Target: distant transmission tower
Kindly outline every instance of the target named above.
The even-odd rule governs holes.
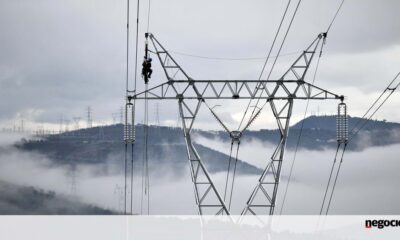
[[[79,124],[81,118],[79,117],[75,117],[73,118],[74,124],[74,128],[75,130],[79,130],[80,127]]]
[[[113,122],[111,123],[116,124],[117,122],[118,113],[112,113],[112,118]]]
[[[124,122],[124,107],[121,107],[120,110],[120,124],[123,124]]]
[[[92,110],[90,106],[88,106],[87,109],[87,128],[92,128],[93,121],[92,116]]]
[[[64,121],[62,113],[59,120],[59,133],[62,133],[63,131],[63,127]]]

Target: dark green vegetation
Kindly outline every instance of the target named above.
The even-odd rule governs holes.
[[[119,124],[100,128],[98,127],[50,136],[41,140],[32,140],[19,142],[16,146],[19,150],[37,152],[45,155],[55,163],[64,164],[96,164],[111,163],[119,166],[122,172],[124,157],[124,145],[122,141],[121,142],[123,125]],[[161,127],[151,126],[149,129],[149,137],[148,154],[150,167],[153,174],[157,172],[154,170],[161,169],[164,173],[169,173],[175,175],[182,175],[182,171],[188,171],[186,146],[183,141],[181,129],[177,128]],[[229,158],[227,155],[201,145],[196,144],[197,150],[202,157],[210,172],[217,172],[226,171]],[[144,152],[143,138],[143,125],[138,125],[136,129],[137,140],[134,149],[134,160],[135,164],[141,164]],[[239,174],[252,174],[259,173],[261,170],[251,165],[239,160],[237,166]]]
[[[112,163],[123,166],[124,152],[124,145],[122,141],[122,124],[84,129],[51,136],[38,140],[22,141],[15,146],[20,150],[37,152],[45,155],[55,162],[61,164],[82,163],[89,164]],[[187,170],[187,159],[186,150],[181,128],[149,126],[149,151],[150,167],[157,165],[157,170],[162,166],[163,171],[167,170],[173,173],[179,173]],[[300,144],[300,148],[311,150],[320,150],[336,147],[336,134],[335,130],[336,120],[334,116],[311,116],[305,120],[304,127]],[[350,150],[361,150],[368,147],[400,143],[400,124],[381,121],[369,121],[363,130],[355,136],[348,148]],[[197,144],[196,146],[210,172],[226,171],[229,156],[210,148]],[[275,144],[278,140],[280,133],[276,130],[266,130],[262,130],[245,132],[242,139],[243,144],[252,140]],[[144,125],[136,125],[136,141],[134,151],[134,160],[138,165],[143,158]],[[207,131],[195,130],[194,136],[225,141],[228,147],[230,140],[227,132],[217,131]],[[295,148],[300,131],[301,121],[291,127],[287,146],[289,150]],[[261,170],[242,161],[238,161],[238,174],[254,174]],[[349,117],[349,129],[353,128],[360,119]]]
[[[62,215],[66,214],[71,215],[103,215],[116,214],[113,211],[87,204],[82,203],[62,196],[57,196],[55,192],[41,190],[33,187],[21,186],[2,181],[0,181],[0,214],[5,215],[20,215],[18,214],[29,215],[42,214],[49,215],[56,214]]]

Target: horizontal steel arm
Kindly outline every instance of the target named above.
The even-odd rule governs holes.
[[[300,99],[312,99],[316,100],[331,99],[340,99],[343,97],[303,81],[295,80],[189,80],[171,80],[167,82],[151,88],[147,92],[147,99],[152,100],[175,99],[254,99],[258,98],[262,99],[271,100]],[[128,100],[135,99],[145,99],[146,90],[134,95],[128,96]],[[261,91],[264,93],[260,96]]]

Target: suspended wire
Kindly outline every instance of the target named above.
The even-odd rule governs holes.
[[[150,184],[149,167],[148,160],[147,159],[146,165],[147,173],[147,197],[148,195],[147,201],[148,209],[147,213],[149,216],[150,212]],[[151,31],[150,30],[150,24],[151,6],[151,0],[149,0],[148,7],[147,25],[147,32]],[[148,124],[148,115],[147,117],[147,126]],[[148,154],[148,149],[146,149],[146,153]],[[146,97],[146,101],[148,101],[147,99],[147,95]],[[147,110],[147,116],[148,114],[148,109]],[[148,156],[146,158],[148,159]],[[148,108],[148,104],[147,107]],[[147,89],[146,90],[147,92]]]
[[[136,31],[135,48],[135,66],[134,83],[134,90],[136,94],[137,76],[138,58],[138,47],[139,29],[139,22],[140,4],[140,0],[137,0],[137,4],[136,19]]]
[[[340,11],[345,0],[342,0],[342,1],[337,10],[333,18],[328,27],[326,32],[330,32],[329,31],[333,24],[336,19],[336,18],[338,15]]]
[[[354,130],[357,130],[358,125],[365,120],[365,118],[372,109],[379,101],[386,92],[387,91],[387,87],[374,102],[361,118],[360,118],[352,128],[350,131],[350,133],[353,133]]]
[[[247,130],[257,118],[261,113],[262,110],[268,102],[266,100],[265,103],[260,107],[254,107],[258,109],[258,111],[250,118],[249,119],[248,123],[245,125],[241,131],[243,132]]]
[[[136,22],[136,27],[135,48],[135,57],[134,78],[134,86],[133,91],[136,95],[137,83],[137,76],[138,56],[138,47],[139,27],[139,22],[140,4],[140,0],[137,0]],[[134,160],[134,141],[132,141],[131,144],[131,172],[130,176],[131,180],[130,203],[131,215],[133,215],[133,176],[134,166],[133,168]],[[133,100],[132,111],[132,130],[134,133],[135,123],[135,100]],[[129,23],[128,21],[128,25],[129,27]],[[129,5],[128,8],[129,10]],[[129,37],[128,40],[129,42]]]
[[[263,57],[248,57],[238,58],[218,57],[213,57],[201,55],[198,55],[187,53],[177,51],[173,51],[169,50],[169,52],[179,55],[195,58],[211,60],[226,61],[248,61],[265,60],[273,58],[275,58],[278,56],[268,56],[267,58]],[[288,53],[282,54],[279,56],[289,56],[298,54],[301,52],[290,52]]]
[[[131,193],[130,191],[131,196],[130,207],[131,211],[131,215],[133,215],[133,186],[134,180],[133,182],[133,177],[134,165],[133,167],[134,161],[133,162],[134,156],[134,145],[132,142],[131,147]],[[132,124],[132,129],[134,128],[134,124]],[[133,121],[132,123],[134,123]]]
[[[149,135],[148,128],[148,123],[149,125],[148,118],[148,100],[146,99],[146,138],[146,144],[145,142],[146,150],[145,148],[146,159],[145,164],[146,162],[145,170],[146,168],[146,177],[145,175],[146,183],[145,194],[147,194],[147,213],[149,216],[150,210],[150,188],[149,177],[149,173],[148,154],[148,133]],[[148,90],[146,87],[146,91]]]
[[[147,200],[147,215],[151,214],[150,213],[150,185],[149,174],[148,153],[148,137],[149,133],[148,126],[148,120],[149,122],[148,116],[149,112],[148,107],[149,109],[148,102],[148,93],[147,95],[148,88],[148,84],[146,81],[145,86],[145,97],[144,118],[144,141],[145,147],[142,172],[142,187],[141,208],[141,214],[143,214],[144,196],[146,196]],[[149,32],[150,13],[151,9],[151,1],[149,0],[148,8],[147,25],[147,32]],[[147,39],[146,37],[146,50],[147,48]],[[146,51],[146,55],[147,57],[147,53]]]
[[[291,28],[293,22],[298,11],[300,4],[302,0],[299,0],[292,17],[290,21],[289,25],[287,29],[282,42],[278,51],[277,56],[274,60],[273,64],[271,68],[267,77],[267,80],[269,80],[271,75],[279,56],[280,56],[280,53],[283,47],[289,32]],[[256,105],[257,107],[257,104]]]
[[[286,18],[286,15],[291,2],[291,0],[289,0],[286,7],[277,30],[275,34],[274,39],[270,48],[266,59],[263,66],[258,80],[260,80],[262,76],[266,66],[270,57],[270,55],[275,45],[276,40],[279,34],[283,23],[285,18]],[[253,99],[250,99],[245,111],[243,115],[240,123],[238,129],[240,129],[240,128],[243,123],[245,117],[251,104],[252,100]],[[279,56],[277,55],[274,57],[276,58]]]
[[[230,195],[228,210],[229,211],[230,211],[232,200],[234,185],[236,172],[238,159],[238,155],[240,146],[240,141],[238,141],[237,145],[237,149],[236,154],[234,167],[232,179]]]
[[[368,119],[366,119],[362,126],[358,129],[357,130],[357,131],[350,136],[349,141],[352,140],[355,135],[359,133],[358,132],[364,128],[368,122],[383,105],[389,98],[394,92],[394,90],[392,90],[389,94],[378,107],[371,115]],[[395,90],[397,89],[400,84],[400,83],[396,86]]]
[[[142,216],[143,214],[143,208],[145,185],[144,177],[145,173],[144,174],[145,168],[145,152],[144,150],[143,155],[142,168],[141,185],[141,193],[140,212]],[[145,126],[143,126],[143,129],[144,137],[146,133],[145,132]],[[146,138],[145,136],[144,142],[145,144],[146,140]]]
[[[127,188],[127,166],[128,158],[127,160],[128,154],[127,155],[128,149],[128,145],[126,141],[125,143],[125,160],[124,173],[125,177],[124,184],[125,188],[124,186],[124,193],[125,197],[124,204],[124,212],[125,216],[127,212],[126,205],[127,207],[127,190],[126,192]]]
[[[336,162],[338,153],[340,148],[340,144],[338,144],[333,163],[331,168],[329,177],[325,191],[321,207],[320,211],[320,215],[321,215],[324,207],[327,195],[331,180],[333,172]]]
[[[232,139],[231,144],[230,152],[229,156],[228,169],[226,178],[225,187],[224,194],[224,198],[223,199],[225,203],[227,191],[228,185],[229,180],[230,170],[232,155],[233,147],[233,143],[234,143]]]
[[[147,98],[148,84],[145,84],[145,96],[144,117],[144,127],[143,125],[144,131],[144,151],[142,165],[142,185],[141,206],[141,214],[143,214],[144,202],[144,198],[146,195],[147,199],[147,213],[149,213],[149,204],[148,206],[149,200],[149,188],[149,181],[148,176],[149,178],[148,169],[148,100]]]
[[[228,167],[225,184],[224,193],[224,198],[223,196],[224,203],[226,200],[227,192],[229,180],[232,158],[233,146],[235,142],[237,142],[237,146],[236,150],[235,161],[233,169],[232,178],[230,189],[229,198],[229,203],[228,212],[230,209],[232,200],[234,184],[235,180],[236,172],[238,157],[240,146],[240,135],[239,138],[235,138],[232,136],[230,131],[225,125],[222,121],[213,110],[205,101],[204,103],[218,122],[219,122],[223,129],[229,134],[230,134],[231,140],[230,154],[229,155]],[[262,110],[260,109],[259,113]]]
[[[289,7],[291,2],[291,0],[289,0],[284,12],[284,14],[280,22],[278,29],[276,33],[272,44],[269,50],[266,61],[265,61],[261,71],[258,79],[260,80],[261,79],[264,72],[269,59],[270,55],[271,54],[276,41],[283,23],[287,13]],[[276,60],[278,57],[280,52],[279,51],[275,58]],[[302,0],[298,1],[300,2]],[[297,7],[296,10],[297,12]],[[289,27],[290,29],[290,26]]]
[[[275,58],[268,75],[266,79],[268,81],[273,71],[277,61],[285,42],[292,25],[293,22],[297,13],[302,0],[299,0],[297,4],[294,12],[291,19],[288,27],[286,31],[280,46],[277,55],[277,57]],[[250,118],[252,117],[255,111],[256,107],[257,108],[262,96],[264,92],[262,91],[261,91],[259,96],[257,99],[256,106],[253,110],[250,116]],[[247,108],[246,111],[244,112],[247,112]]]
[[[310,99],[307,99],[306,107],[303,116],[303,120],[302,120],[298,138],[296,144],[293,160],[290,168],[289,175],[284,194],[282,204],[280,210],[280,214],[281,216],[284,207],[287,194],[291,179],[295,162],[296,160],[298,150],[302,136],[305,121],[308,111]],[[322,44],[320,49],[320,53],[317,62],[313,77],[312,84],[314,85],[319,67],[320,61],[322,54],[324,44]]]
[[[127,0],[127,21],[126,25],[127,29],[126,32],[126,97],[128,96],[129,88],[129,33],[130,13],[130,2],[131,1]]]
[[[348,142],[345,146],[342,155],[341,160],[335,179],[334,185],[331,194],[330,198],[326,212],[326,216],[329,212],[329,208],[334,194],[336,184],[340,170],[341,165],[343,161],[344,156],[347,145],[353,139],[355,135],[357,135],[359,131],[361,131],[382,106],[383,106],[393,93],[397,90],[400,85],[400,82],[396,84],[392,89],[391,85],[395,82],[394,81],[399,77],[400,73],[400,71],[396,76],[389,84],[385,89],[383,93],[389,90],[391,91],[378,106],[372,113],[369,117],[368,119],[364,119],[364,123],[362,124],[360,128],[358,128],[356,132],[352,133],[352,134],[349,138]],[[363,115],[366,116],[368,113],[377,102],[377,99],[372,105],[367,111],[367,113]],[[378,101],[381,98],[382,94],[378,97]]]
[[[308,98],[307,101],[305,111],[303,117],[299,134],[297,141],[295,150],[293,160],[291,164],[288,181],[286,187],[280,211],[280,214],[282,214],[288,190],[293,172],[293,168],[297,157],[297,154],[301,139],[304,127],[304,124],[308,110],[310,101]],[[312,84],[314,84],[316,79],[317,72],[319,68],[320,61],[325,43],[324,41],[321,46],[320,52],[317,63],[312,82]],[[334,22],[344,2],[344,0],[343,0],[339,6],[336,12],[327,29],[326,33],[327,35]],[[328,189],[326,189],[324,200],[325,201],[326,194]],[[336,153],[334,162],[335,164],[336,159],[337,151]],[[331,176],[330,175],[327,188],[329,184]],[[332,166],[331,175],[333,170],[334,165]],[[339,146],[338,145],[338,149],[337,152],[339,150]]]
[[[128,103],[127,96],[128,98],[129,86],[129,25],[130,15],[129,17],[130,9],[130,2],[131,1],[127,0],[127,9],[126,28],[127,26],[126,35],[126,87],[125,96],[126,104]],[[127,172],[128,152],[128,143],[125,139],[124,164],[124,193],[125,197],[124,202],[124,213],[126,216],[127,212]],[[127,126],[127,118],[125,118],[125,126]]]
[[[151,0],[148,0],[148,9],[147,24],[147,32],[149,32],[150,23],[150,19],[151,7]]]
[[[337,181],[340,171],[343,161],[344,154],[346,150],[347,144],[348,143],[345,143],[342,154],[338,169],[336,174],[332,190],[329,201],[327,206],[326,215],[328,215],[329,210],[331,203],[332,199],[335,189]]]
[[[369,113],[373,108],[376,105],[386,92],[390,90],[390,86],[394,83],[399,76],[400,75],[400,71],[391,81],[388,85],[388,87],[384,89],[384,90],[380,95],[374,102],[361,118],[359,119],[351,130],[350,132],[352,135],[353,136],[359,132],[357,131],[353,131],[356,130],[357,130],[358,125],[363,121],[365,121],[365,119],[364,119]],[[397,88],[399,85],[396,86],[396,87]],[[352,138],[351,136],[350,138]]]

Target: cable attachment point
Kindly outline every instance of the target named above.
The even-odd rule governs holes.
[[[233,142],[237,142],[240,143],[240,139],[242,135],[242,132],[240,131],[232,131],[229,133],[231,138]]]
[[[128,95],[127,98],[128,103],[132,103],[131,102],[134,97],[130,95]]]
[[[324,33],[320,33],[318,36],[319,39],[322,39],[322,45],[320,50],[319,57],[323,56],[322,55],[323,46],[326,44],[327,33],[329,32],[322,32]]]
[[[326,41],[327,35],[329,33],[325,32],[322,32],[324,33],[320,33],[318,37],[324,41],[324,45],[325,43],[325,39]]]

